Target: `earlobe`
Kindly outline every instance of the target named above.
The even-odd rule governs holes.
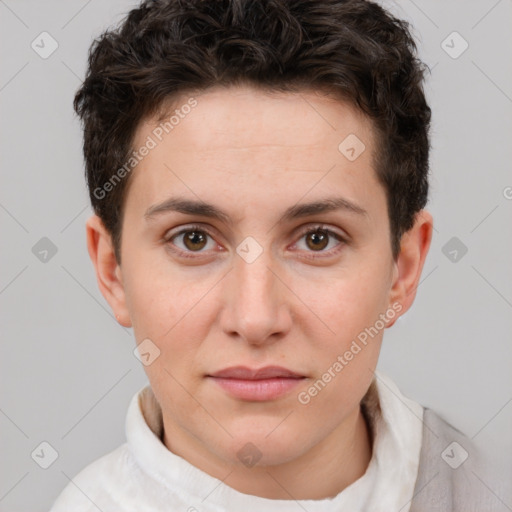
[[[403,314],[410,308],[415,298],[424,265],[431,243],[433,228],[433,217],[427,210],[422,210],[416,214],[414,226],[402,236],[400,253],[395,264],[395,270],[394,277],[390,294],[390,306],[396,303],[401,305],[400,313]],[[389,323],[388,327],[392,326],[398,317]]]
[[[126,297],[122,277],[121,269],[117,262],[110,234],[106,229],[102,221],[97,215],[93,215],[86,223],[86,232],[88,252],[95,269],[98,286],[102,294],[109,304],[118,322],[125,327],[131,327],[131,322],[126,302]]]

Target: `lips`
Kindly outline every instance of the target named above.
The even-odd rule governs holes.
[[[209,376],[213,377],[229,379],[248,380],[260,380],[278,378],[292,378],[299,379],[304,377],[304,376],[282,367],[274,366],[270,366],[259,369],[251,369],[247,367],[239,366],[231,367],[212,374]]]
[[[270,366],[258,369],[253,369],[241,366],[227,368],[207,376],[211,380],[230,396],[235,399],[250,402],[260,402],[271,401],[290,394],[292,390],[298,386],[306,377],[288,369],[276,366]]]

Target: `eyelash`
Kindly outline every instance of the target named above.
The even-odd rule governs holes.
[[[196,258],[204,251],[185,251],[176,247],[172,241],[175,238],[186,233],[195,231],[206,234],[211,238],[214,239],[213,234],[207,229],[202,226],[196,225],[191,225],[177,232],[164,237],[164,241],[173,245],[172,251],[186,258]],[[330,256],[334,256],[341,250],[341,246],[347,243],[346,239],[336,232],[321,224],[319,224],[312,227],[309,227],[299,233],[299,240],[308,235],[320,231],[326,232],[328,236],[336,239],[339,243],[335,249],[330,251],[317,251],[320,253],[326,253]],[[327,256],[318,256],[309,254],[305,257],[311,259],[316,259],[325,257]],[[310,253],[315,253],[315,251],[307,251]]]

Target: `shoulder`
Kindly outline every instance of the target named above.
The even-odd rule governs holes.
[[[131,463],[128,449],[126,443],[89,464],[70,480],[52,505],[50,512],[61,512],[73,510],[73,512],[95,512],[109,506],[120,505],[123,500],[123,493],[119,483],[125,478],[129,478]]]
[[[505,483],[497,472],[493,471],[492,464],[468,437],[431,409],[425,407],[423,419],[423,431],[419,470],[411,505],[410,512],[437,511],[447,511],[460,512],[477,511],[500,512],[508,509],[504,504],[506,489]]]

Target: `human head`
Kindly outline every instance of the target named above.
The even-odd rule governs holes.
[[[162,1],[146,0],[130,13],[117,31],[108,30],[91,45],[86,79],[75,97],[74,105],[84,124],[84,152],[87,179],[92,207],[111,234],[119,263],[125,198],[134,172],[131,157],[136,129],[144,120],[159,112],[162,119],[170,117],[164,107],[181,94],[207,90],[212,87],[248,83],[259,88],[274,91],[296,91],[311,89],[327,92],[359,108],[372,120],[376,138],[374,169],[386,192],[390,229],[390,244],[394,259],[398,256],[401,236],[412,227],[415,215],[426,205],[428,194],[428,170],[430,109],[426,103],[422,87],[424,67],[415,54],[416,47],[406,22],[396,19],[377,4],[361,0],[336,0],[291,2],[283,0]]]
[[[401,39],[405,49],[406,34],[378,7],[365,2],[338,3],[348,23],[334,22],[337,2],[314,2],[147,3],[131,13],[118,35],[106,36],[91,57],[91,68],[98,66],[104,70],[85,84],[77,105],[94,105],[93,121],[86,129],[86,144],[96,157],[93,169],[104,169],[108,153],[126,159],[121,140],[130,140],[129,149],[143,148],[161,121],[175,111],[176,126],[161,137],[127,176],[95,203],[99,216],[88,221],[88,249],[96,268],[99,286],[123,326],[133,326],[137,343],[146,343],[159,356],[144,368],[162,410],[167,447],[215,475],[224,464],[237,464],[237,453],[251,442],[262,452],[261,465],[278,467],[330,453],[341,437],[349,444],[361,424],[360,401],[369,387],[377,362],[383,331],[411,306],[432,233],[429,215],[416,208],[427,198],[426,166],[406,166],[428,151],[425,122],[428,114],[419,82],[409,90],[404,84],[420,78],[413,56],[392,58]],[[284,366],[302,375],[299,395],[264,401],[235,400],[216,387],[211,374],[235,364],[257,369],[269,365]],[[348,198],[357,208],[329,212],[310,209],[307,216],[285,216],[287,209],[296,214],[305,204],[332,196]],[[316,255],[301,243],[308,220],[335,232],[310,240],[313,245],[342,238],[327,254]],[[403,232],[397,257],[392,249],[389,204],[404,217],[407,210],[412,228]],[[352,134],[367,147],[352,161],[338,146]],[[115,246],[115,230],[101,209],[125,186],[122,202],[111,202],[112,222],[122,222],[122,235]],[[387,179],[395,188],[390,202],[379,169],[385,156],[394,170]],[[124,122],[99,136],[103,120],[119,116]],[[168,198],[185,198],[178,212],[169,210]],[[222,31],[208,25],[208,13],[219,16]],[[244,487],[249,480],[236,486],[249,492],[273,495],[272,491]],[[250,34],[254,42],[245,44],[229,34]],[[105,172],[99,181],[90,182],[92,195],[98,186],[104,190]],[[212,218],[209,204],[224,212],[225,217]],[[328,27],[337,32],[339,23],[347,33],[330,37]],[[388,126],[386,144],[380,145],[382,126]],[[180,32],[183,43],[167,42]],[[266,52],[276,57],[254,62]],[[105,79],[122,60],[124,67]],[[369,41],[365,29],[382,43]],[[403,140],[415,133],[415,144]],[[345,70],[334,77],[332,67]],[[307,80],[305,74],[309,68],[316,69]],[[344,82],[347,91],[333,89]],[[243,250],[255,256],[246,261]],[[178,243],[199,246],[179,248]],[[406,115],[401,110],[415,104]],[[184,232],[195,232],[184,241]]]

